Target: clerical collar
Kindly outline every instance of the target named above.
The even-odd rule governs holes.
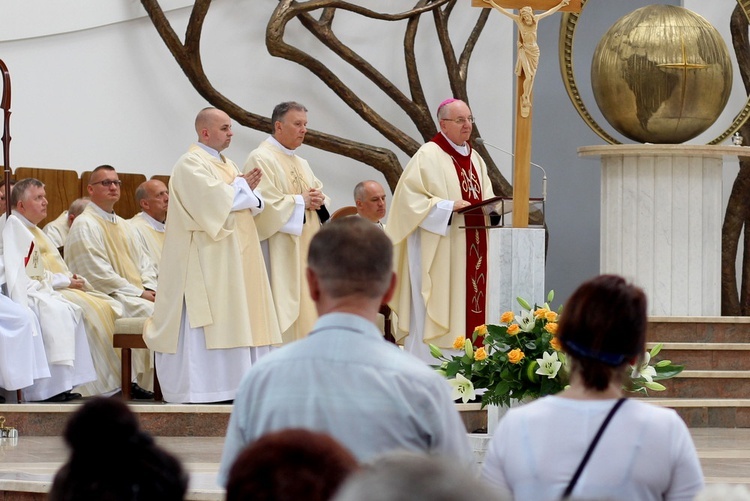
[[[105,211],[94,203],[90,203],[89,205],[99,216],[108,221],[112,223],[117,223],[117,215],[113,212],[110,213]]]
[[[202,143],[198,142],[197,145],[212,156],[219,160],[223,161],[220,152]]]
[[[16,209],[12,210],[12,215],[16,216],[27,228],[32,228],[30,227],[36,226],[16,210],[14,210]]]
[[[465,144],[460,146],[451,141],[441,130],[440,132],[449,144],[460,154],[464,156],[467,156],[470,152],[468,144],[466,142]]]
[[[296,151],[297,150],[292,150],[287,148],[284,146],[277,140],[272,136],[270,136],[267,140],[269,143],[275,146],[281,150],[284,153],[289,156],[294,156]]]
[[[139,214],[153,227],[153,229],[159,232],[165,232],[165,223],[157,220],[144,211]]]

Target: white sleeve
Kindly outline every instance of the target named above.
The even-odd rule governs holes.
[[[49,280],[51,285],[53,289],[62,289],[67,288],[71,285],[71,281],[68,275],[64,273],[50,273]]]
[[[449,200],[442,200],[436,205],[432,207],[429,213],[419,226],[425,230],[445,237],[448,234],[450,218],[453,212],[454,201]]]
[[[700,462],[690,432],[682,419],[675,412],[671,417],[674,424],[670,427],[672,435],[670,445],[666,445],[672,454],[671,475],[672,480],[668,490],[663,498],[668,501],[680,501],[693,499],[704,487],[704,478]]]
[[[246,209],[250,209],[253,215],[255,215],[263,210],[264,205],[262,200],[249,186],[243,177],[237,176],[232,183],[232,185],[235,189],[235,194],[232,207],[232,211],[237,211]]]
[[[298,236],[301,235],[304,223],[304,215],[305,209],[303,196],[294,194],[295,206],[293,213],[287,221],[278,231]]]

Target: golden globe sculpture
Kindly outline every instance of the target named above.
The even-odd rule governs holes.
[[[727,47],[717,30],[702,17],[684,8],[666,5],[651,5],[636,10],[617,21],[600,40],[593,57],[591,75],[594,96],[600,110],[610,125],[626,137],[639,142],[662,143],[682,143],[695,137],[710,127],[720,115],[729,98],[732,81],[732,67]]]

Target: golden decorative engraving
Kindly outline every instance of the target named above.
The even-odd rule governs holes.
[[[580,13],[565,13],[562,18],[559,40],[559,57],[562,75],[566,90],[574,107],[586,124],[598,135],[607,142],[611,144],[620,144],[595,121],[586,108],[578,89],[573,72],[573,58],[572,47]],[[749,98],[743,109],[736,117],[728,129],[707,144],[717,144],[725,140],[744,124],[750,115],[750,99]],[[672,63],[663,63],[669,66],[679,68],[679,71],[687,71],[692,64],[687,62],[687,53],[681,62]],[[750,20],[750,0],[737,0],[746,17]],[[582,0],[581,9],[585,8],[586,0]]]

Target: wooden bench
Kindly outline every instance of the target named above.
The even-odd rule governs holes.
[[[122,395],[124,400],[131,400],[132,364],[131,349],[148,349],[143,338],[143,328],[147,317],[135,317],[133,318],[123,318],[115,321],[115,327],[113,339],[113,347],[122,349],[121,364],[121,379]],[[163,401],[163,397],[159,383],[155,365],[154,368],[154,401]]]

